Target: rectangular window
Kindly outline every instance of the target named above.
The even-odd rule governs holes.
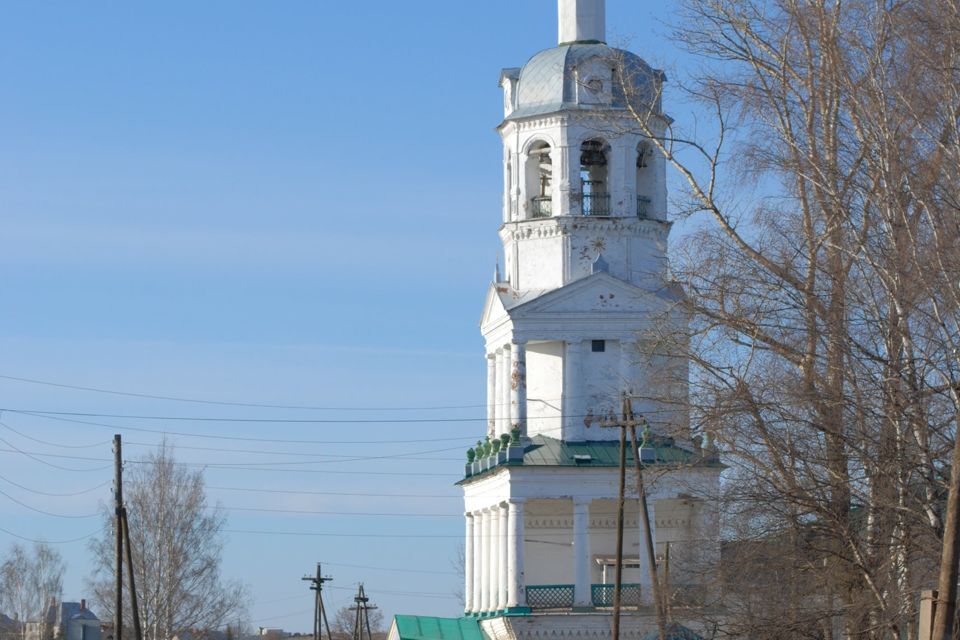
[[[600,353],[605,352],[605,340],[592,340],[592,352],[596,353]]]

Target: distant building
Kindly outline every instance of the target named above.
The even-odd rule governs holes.
[[[0,613],[0,640],[20,640],[22,635],[21,632],[21,624],[17,621],[4,614]]]
[[[52,598],[41,620],[28,622],[27,627],[26,640],[102,640],[101,623],[95,614],[87,608],[85,599],[79,602],[62,602],[58,603]]]

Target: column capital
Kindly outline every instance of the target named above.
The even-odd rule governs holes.
[[[522,497],[511,497],[506,500],[507,506],[521,506],[525,504],[529,499]]]
[[[495,360],[496,356],[496,351],[492,352],[490,352],[486,353],[486,358],[490,360]]]
[[[571,498],[574,506],[589,506],[593,502],[594,498],[592,497],[575,496]]]
[[[474,512],[466,511],[468,512],[464,512],[464,514],[465,518],[472,519],[475,517],[475,513]]]

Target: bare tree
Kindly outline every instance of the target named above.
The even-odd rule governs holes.
[[[690,313],[691,412],[696,428],[720,440],[732,469],[725,511],[731,535],[724,564],[728,632],[758,637],[913,638],[917,591],[934,578],[947,525],[942,564],[952,606],[960,541],[960,456],[950,465],[960,417],[960,317],[958,87],[959,15],[956,2],[845,0],[683,0],[675,38],[703,61],[704,73],[685,89],[712,117],[712,126],[688,131],[659,113],[659,84],[625,63],[616,64],[632,118],[616,125],[640,131],[679,174],[687,187],[681,201],[687,215],[705,214],[675,263],[674,274],[686,288]],[[950,491],[950,512],[944,523],[943,498]],[[771,585],[784,585],[773,598]]]
[[[41,615],[44,607],[51,598],[59,598],[62,592],[63,576],[66,566],[59,552],[46,543],[38,542],[29,548],[15,542],[5,555],[0,566],[0,611],[6,611],[14,615],[20,625],[20,632],[25,637],[27,620]]]
[[[124,487],[140,612],[145,637],[151,640],[167,640],[187,630],[210,630],[220,628],[237,617],[245,608],[246,594],[240,583],[224,581],[221,576],[222,530],[225,524],[225,515],[219,507],[209,505],[205,494],[203,474],[176,462],[169,447],[164,443],[157,450],[128,466]],[[107,617],[113,616],[114,591],[113,572],[113,515],[105,512],[104,535],[90,545],[97,565],[90,584],[99,605]]]
[[[336,637],[345,638],[352,638],[356,621],[356,609],[355,605],[341,607],[337,610],[331,622],[331,630]],[[384,626],[384,617],[381,611],[377,609],[373,609],[369,611],[369,619],[371,631],[374,636],[382,635],[385,631]]]

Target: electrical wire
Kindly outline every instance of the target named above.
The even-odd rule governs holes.
[[[62,444],[46,441],[30,436],[19,431],[0,421],[0,427],[4,428],[21,437],[43,445],[71,449],[83,449],[103,447],[111,445],[109,441],[101,441],[96,443],[85,445]],[[0,411],[0,416],[2,416],[2,411]]]
[[[0,495],[17,504],[31,511],[47,516],[65,519],[88,519],[97,517],[101,514],[96,513],[92,514],[76,515],[60,514],[43,510],[32,506],[19,500],[0,490]]]
[[[239,492],[293,495],[309,495],[332,496],[361,497],[392,498],[437,498],[462,500],[462,495],[426,494],[375,493],[328,491],[290,490],[216,486],[207,486],[207,490],[215,490]]]
[[[48,416],[66,416],[73,417],[175,422],[221,423],[242,424],[393,424],[435,424],[487,422],[487,417],[459,418],[393,418],[371,419],[285,418],[252,418],[232,416],[228,417],[184,416],[121,414],[88,412],[36,410],[0,407],[0,412],[8,412],[27,415]]]
[[[4,528],[0,527],[0,532],[4,533],[12,537],[28,542],[43,544],[69,544],[86,540],[98,535],[100,532],[98,531],[76,538],[64,540],[55,540],[37,539],[23,536],[8,530]]]
[[[78,469],[57,465],[40,459],[40,457],[50,457],[71,459],[86,460],[105,461],[102,459],[95,459],[72,456],[49,454],[27,452],[20,449],[1,437],[0,442],[12,448],[8,450],[0,449],[0,452],[14,453],[18,453],[37,462],[52,468],[64,471],[73,472],[98,472],[110,468],[109,464],[101,467],[86,469]]]
[[[433,406],[411,407],[344,407],[328,406],[288,405],[268,403],[253,403],[229,401],[224,401],[121,391],[46,381],[42,380],[6,375],[0,375],[0,379],[18,382],[66,389],[137,398],[220,406],[234,406],[238,407],[317,411],[421,411],[467,409],[482,408],[487,405]]]
[[[75,424],[80,424],[105,428],[112,430],[119,430],[154,434],[166,436],[175,436],[202,439],[283,444],[351,445],[386,444],[393,444],[439,442],[448,441],[473,442],[473,437],[461,437],[409,439],[375,440],[354,440],[350,441],[283,439],[221,435],[201,434],[187,432],[155,429],[103,423],[73,419],[37,413],[25,412],[19,413],[33,417]]]
[[[0,475],[1,480],[30,493],[51,497],[73,497],[86,494],[95,491],[111,484],[109,480],[90,488],[75,492],[65,493],[55,493],[36,490],[20,484],[4,476]]]

